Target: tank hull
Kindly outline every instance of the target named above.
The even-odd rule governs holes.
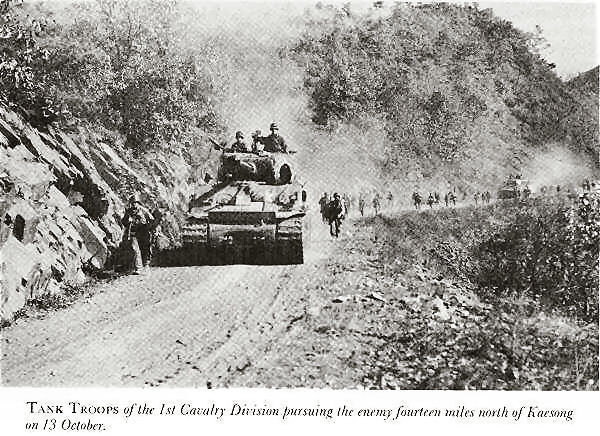
[[[301,195],[293,184],[279,186],[246,181],[237,181],[213,190],[201,205],[196,200],[183,229],[183,254],[179,256],[179,263],[189,265],[212,264],[303,264],[303,230],[305,210]],[[212,200],[221,198],[221,203]]]

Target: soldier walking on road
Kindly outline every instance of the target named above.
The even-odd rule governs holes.
[[[151,222],[149,222],[146,229],[147,237],[144,241],[140,247],[142,258],[143,265],[146,267],[150,266],[155,247],[157,246],[158,239],[160,231],[160,226],[162,219],[163,215],[159,209],[154,209],[151,214],[152,218]],[[147,239],[148,245],[144,245]]]
[[[481,195],[479,192],[476,192],[474,195],[475,206],[476,204],[477,206]],[[483,200],[482,198],[482,202],[483,204]]]
[[[378,192],[376,192],[372,203],[375,210],[375,215],[378,215],[379,213],[380,208],[381,204],[380,196]]]
[[[446,193],[444,197],[445,205],[445,207],[448,207],[449,205],[449,200],[450,196],[449,198],[450,193]]]
[[[154,217],[142,206],[138,193],[130,197],[128,206],[123,217],[122,222],[125,229],[123,237],[123,242],[132,257],[129,263],[129,270],[134,274],[139,274],[143,267],[148,265],[150,257],[151,237],[150,227],[154,221]]]
[[[338,237],[341,225],[341,221],[343,218],[343,205],[340,199],[339,194],[335,193],[333,200],[329,204],[327,208],[328,210],[328,216],[331,236]]]
[[[435,201],[434,197],[432,193],[429,193],[429,195],[427,201],[428,206],[432,209],[433,205],[435,202]]]
[[[413,203],[416,210],[419,210],[421,205],[422,199],[419,193],[415,191],[414,193],[413,191],[412,197]]]
[[[327,209],[329,202],[328,194],[325,192],[319,201],[320,208],[320,212],[322,217],[323,222],[327,222]]]
[[[363,194],[361,194],[358,201],[358,205],[361,216],[364,216],[364,210],[366,202]]]
[[[435,203],[436,205],[440,203],[440,194],[436,191],[434,194]]]
[[[344,193],[342,196],[342,200],[346,217],[349,213],[350,209],[351,206],[350,197],[348,194]]]

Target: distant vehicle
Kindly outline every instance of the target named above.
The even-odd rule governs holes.
[[[531,196],[532,192],[529,186],[529,181],[516,177],[517,178],[509,177],[504,183],[504,185],[499,189],[498,194],[498,199],[525,199]]]
[[[292,156],[282,153],[244,153],[222,152],[216,183],[207,192],[190,201],[190,211],[183,227],[183,237],[184,251],[189,255],[185,261],[189,264],[210,263],[227,264],[244,263],[303,264],[303,220],[306,209],[306,192],[293,173]]]

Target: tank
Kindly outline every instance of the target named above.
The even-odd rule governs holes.
[[[518,177],[509,177],[504,183],[502,187],[498,190],[498,199],[525,199],[531,196],[531,190],[529,186],[529,181],[522,179]]]
[[[303,263],[303,220],[306,213],[306,190],[294,172],[293,156],[281,153],[235,153],[225,152],[221,154],[216,183],[208,187],[206,192],[191,200],[189,211],[183,230],[183,250],[186,264],[299,264]]]

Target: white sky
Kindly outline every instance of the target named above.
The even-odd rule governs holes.
[[[588,70],[598,65],[598,43],[597,39],[598,9],[596,3],[570,2],[522,2],[479,2],[480,8],[492,8],[495,14],[512,22],[515,27],[525,31],[534,31],[537,23],[542,27],[544,36],[550,44],[550,48],[542,53],[547,60],[556,64],[556,73],[563,77],[571,77],[580,72]]]

